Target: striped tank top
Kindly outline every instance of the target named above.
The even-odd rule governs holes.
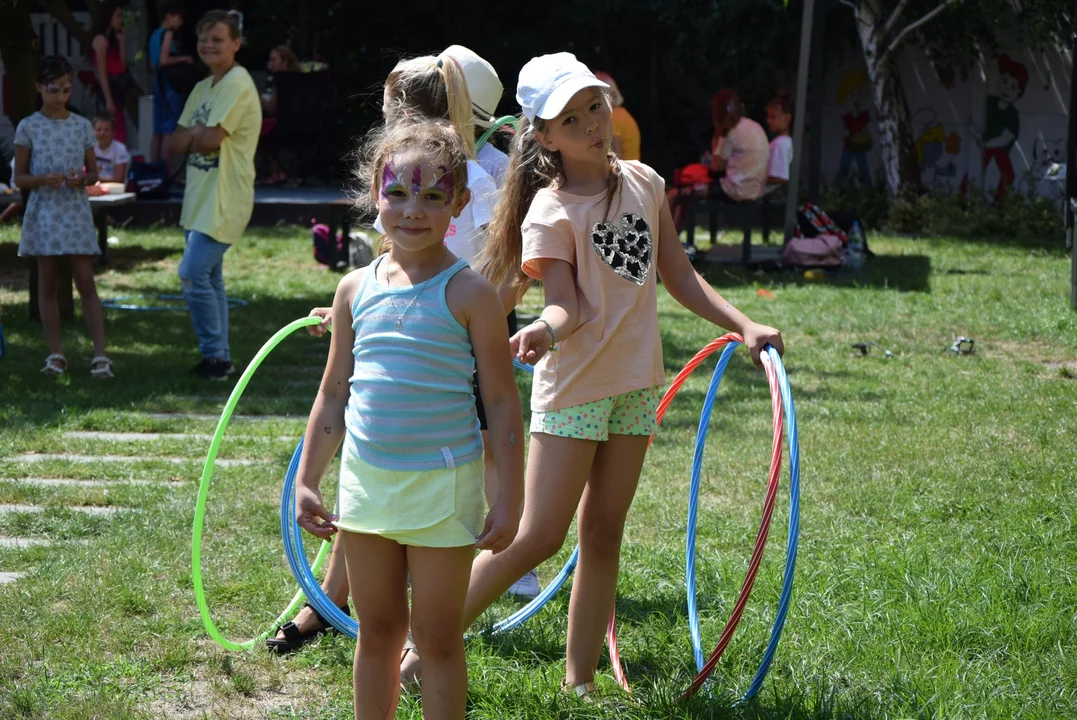
[[[346,417],[348,448],[373,466],[391,470],[424,470],[460,466],[482,457],[483,449],[474,397],[475,363],[469,333],[452,315],[445,300],[448,281],[468,264],[462,259],[422,283],[410,286],[388,286],[378,279],[386,254],[374,260],[352,304],[354,365]],[[396,327],[403,314],[401,328]]]

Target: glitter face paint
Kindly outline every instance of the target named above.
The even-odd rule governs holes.
[[[391,191],[402,185],[392,169],[391,165],[392,157],[387,159],[383,171],[381,181],[380,194],[382,198],[388,200],[390,196]]]
[[[417,162],[413,168],[411,174],[410,192],[413,197],[422,197],[424,191],[436,190],[445,196],[439,200],[445,205],[450,205],[455,197],[455,176],[449,169],[442,165],[437,168],[439,174],[424,188],[422,184],[422,164]],[[389,157],[383,169],[380,190],[380,196],[386,200],[394,200],[392,193],[408,190],[396,172],[405,173],[406,169],[402,168],[394,169],[392,164],[393,158]]]

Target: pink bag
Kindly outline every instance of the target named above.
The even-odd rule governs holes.
[[[782,264],[786,266],[815,267],[836,267],[841,265],[841,252],[843,245],[841,238],[830,234],[823,234],[811,238],[799,237],[792,238],[786,245],[782,254]]]

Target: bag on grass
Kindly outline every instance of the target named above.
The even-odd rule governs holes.
[[[795,238],[812,238],[825,234],[832,235],[840,239],[843,245],[848,242],[846,231],[839,227],[820,207],[808,201],[797,210],[797,222],[793,232]]]
[[[319,263],[328,266],[330,266],[332,250],[329,228],[326,224],[317,223],[312,226],[313,238],[313,252],[315,260]],[[338,233],[336,240],[336,257],[341,258],[343,251],[343,237]]]
[[[806,267],[837,267],[841,265],[842,259],[841,252],[844,245],[842,239],[835,235],[829,234],[820,234],[813,237],[794,237],[787,242],[782,253],[782,262],[783,266]]]

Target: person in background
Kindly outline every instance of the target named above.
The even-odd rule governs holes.
[[[131,159],[129,152],[124,143],[114,139],[115,125],[114,119],[108,115],[98,115],[93,118],[93,130],[97,142],[94,148],[98,178],[100,182],[122,183],[126,181],[127,169]]]
[[[133,78],[127,69],[123,12],[119,2],[103,2],[96,16],[92,31],[91,56],[96,71],[98,112],[106,112],[114,118],[116,124],[115,137],[122,142],[127,140],[125,110],[137,119],[137,99],[140,94]]]
[[[178,271],[202,358],[191,372],[207,380],[223,380],[234,372],[230,352],[228,325],[228,306],[223,277],[223,257],[230,247],[241,240],[252,214],[254,202],[254,158],[261,121],[261,111],[256,88],[249,72],[235,61],[243,41],[239,13],[211,9],[197,23],[198,53],[211,74],[196,85],[187,101],[174,137],[175,151],[187,155],[187,173],[180,221],[186,236],[185,250]]]
[[[609,74],[602,72],[595,72],[596,77],[609,85],[610,89],[611,101],[613,105],[612,118],[614,136],[612,146],[613,152],[622,160],[641,160],[641,137],[639,127],[636,121],[629,111],[623,105],[624,99],[615,81]]]
[[[97,181],[93,147],[96,141],[89,120],[68,110],[66,106],[72,90],[73,69],[64,57],[50,56],[41,59],[36,79],[36,88],[42,99],[41,109],[18,123],[14,136],[15,160],[13,183],[29,194],[18,251],[20,257],[33,258],[37,268],[40,315],[49,351],[42,374],[53,376],[65,374],[70,367],[64,353],[58,294],[61,281],[60,262],[66,257],[82,302],[83,313],[94,350],[89,373],[92,379],[110,379],[114,377],[112,360],[107,356],[103,313],[94,278],[93,258],[100,253],[86,186]]]
[[[268,71],[265,89],[261,96],[263,115],[267,117],[275,115],[277,108],[277,93],[275,85],[275,74],[282,72],[299,72],[301,68],[296,54],[289,46],[281,44],[270,51],[266,67]]]
[[[151,156],[168,162],[172,154],[171,139],[184,106],[185,95],[168,80],[166,68],[189,65],[193,74],[194,57],[179,53],[176,36],[184,22],[183,4],[181,0],[162,0],[159,5],[159,14],[162,18],[161,25],[151,34],[148,44],[149,59],[154,73],[154,136]]]
[[[22,213],[24,206],[20,201],[14,200],[6,206],[0,214],[0,223],[6,222],[5,221]],[[8,194],[20,193],[14,179],[15,173],[15,158],[13,154],[9,167],[10,173],[7,189],[3,191]],[[4,190],[1,186],[0,190]]]
[[[788,91],[782,90],[767,104],[767,124],[773,138],[770,144],[766,191],[768,194],[789,183],[790,171],[794,151],[790,130],[793,119],[792,99]]]
[[[712,104],[712,118],[714,129],[710,151],[704,154],[703,162],[709,168],[711,182],[700,187],[672,188],[667,194],[676,229],[682,231],[683,207],[688,197],[708,197],[713,201],[733,203],[754,201],[761,197],[765,191],[769,158],[769,147],[766,134],[760,125],[744,115],[744,107],[738,93],[732,89],[724,89],[715,94]]]
[[[300,72],[302,68],[294,51],[286,45],[279,45],[270,51],[267,66],[266,86],[260,97],[263,113],[262,127],[260,137],[260,149],[266,168],[262,183],[268,185],[280,184],[288,178],[280,164],[280,147],[278,138],[274,131],[278,122],[275,116],[278,108],[278,96],[275,80],[277,74],[284,72]]]

